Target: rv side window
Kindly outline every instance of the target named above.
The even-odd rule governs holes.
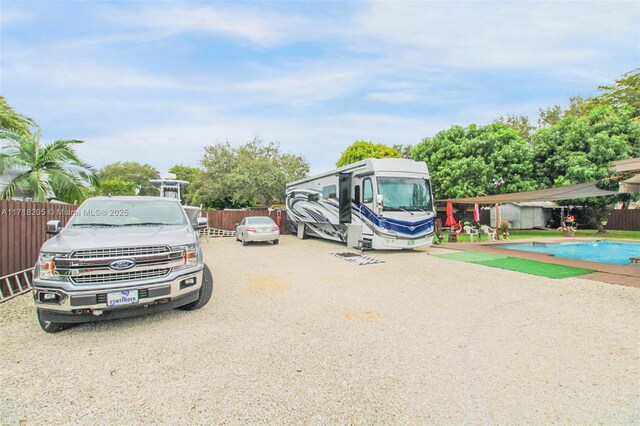
[[[372,203],[373,201],[373,190],[372,183],[370,178],[366,178],[363,182],[363,203]]]
[[[331,185],[329,186],[325,186],[323,189],[323,198],[327,199],[330,198],[337,198],[337,196],[336,185]]]
[[[354,194],[353,201],[356,203],[360,203],[360,186],[358,185],[356,185],[354,189]]]
[[[313,202],[317,202],[319,199],[319,195],[317,194],[309,194],[308,197],[308,201]]]

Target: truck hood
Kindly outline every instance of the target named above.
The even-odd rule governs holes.
[[[163,226],[117,227],[90,227],[64,228],[59,234],[48,240],[42,245],[41,252],[48,252],[67,253],[77,250],[103,248],[145,246],[167,245],[173,246],[197,243],[196,233],[190,225],[168,225]]]

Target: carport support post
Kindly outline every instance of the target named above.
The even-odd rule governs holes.
[[[495,212],[495,216],[496,224],[495,228],[496,230],[496,234],[499,235],[500,225],[500,203],[497,203],[496,205]]]

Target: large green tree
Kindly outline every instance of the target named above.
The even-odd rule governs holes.
[[[94,187],[90,192],[90,196],[106,196],[113,195],[111,196],[124,195],[136,195],[139,186],[134,182],[124,180],[116,177],[117,178],[102,179],[99,186]]]
[[[604,93],[594,98],[597,103],[608,105],[618,108],[626,105],[632,108],[632,116],[635,118],[640,117],[640,67],[630,72],[626,73],[614,82],[614,84],[607,86],[600,86],[599,89]]]
[[[635,113],[634,108],[624,104],[618,108],[611,105],[602,105],[592,104],[590,108],[586,109],[580,114],[567,113],[560,121],[550,127],[541,129],[533,136],[534,160],[536,165],[535,172],[536,179],[546,187],[558,186],[603,180],[613,175],[609,168],[615,160],[640,157],[640,121],[632,119]],[[611,197],[595,197],[582,200],[572,200],[571,204],[577,204],[587,207],[591,212],[590,216],[600,232],[605,231],[597,219],[602,216],[606,207],[617,201],[628,201],[629,194]],[[602,182],[611,189],[617,189],[616,182]]]
[[[134,184],[138,195],[150,195],[155,196],[159,195],[159,188],[148,181],[151,179],[156,179],[160,178],[160,174],[157,169],[150,165],[126,161],[128,162],[117,162],[104,166],[99,172],[100,180],[108,181],[118,180],[127,183]],[[117,181],[114,181],[116,187],[123,188]],[[113,195],[126,195],[124,194],[110,194]],[[103,195],[107,195],[103,190]]]
[[[395,147],[391,147],[381,144],[375,144],[369,141],[357,140],[346,149],[341,155],[336,164],[337,167],[341,167],[355,162],[370,158],[402,158],[402,153]]]
[[[244,207],[258,204],[268,206],[274,203],[283,203],[285,198],[285,191],[286,183],[302,178],[308,173],[309,167],[304,158],[298,155],[282,153],[278,144],[273,142],[266,143],[258,139],[237,147],[233,147],[227,142],[206,147],[202,163],[205,172],[196,178],[194,200],[208,207],[222,208],[227,207]]]
[[[181,189],[182,200],[184,204],[191,205],[197,204],[197,198],[196,196],[198,187],[195,183],[202,180],[201,175],[203,174],[203,170],[197,167],[194,167],[177,164],[170,168],[169,172],[175,174],[177,179],[189,182],[189,184]]]
[[[0,198],[11,198],[18,193],[35,201],[45,201],[54,198],[69,202],[80,202],[87,196],[87,185],[98,185],[98,179],[93,168],[79,159],[73,146],[84,142],[77,140],[57,140],[47,144],[43,144],[39,132],[25,134],[7,130],[0,130],[0,138],[4,143],[0,150],[0,176],[4,175],[9,177],[8,185],[0,192]]]
[[[506,124],[516,130],[522,139],[526,141],[530,141],[532,135],[536,128],[530,122],[528,116],[524,115],[516,115],[508,114],[506,118],[502,117],[498,118],[495,122],[502,123]]]
[[[431,172],[435,197],[440,199],[466,197],[532,190],[538,188],[532,177],[533,166],[531,146],[511,127],[503,123],[494,123],[486,126],[471,125],[467,127],[454,126],[438,133],[432,138],[424,138],[413,150],[414,159],[427,162]]]

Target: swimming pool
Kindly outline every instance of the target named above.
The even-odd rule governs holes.
[[[534,242],[534,243],[510,244],[500,245],[499,248],[503,249],[535,252],[549,254],[559,257],[581,260],[613,264],[626,265],[631,264],[630,258],[635,257],[640,257],[640,242],[612,241],[601,241],[585,242],[549,243]]]

